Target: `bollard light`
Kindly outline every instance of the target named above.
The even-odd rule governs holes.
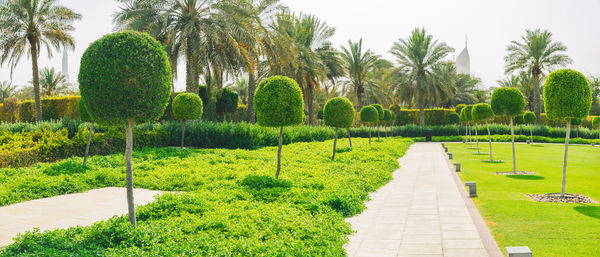
[[[506,255],[509,257],[532,257],[532,251],[526,246],[521,246],[519,247],[507,247],[505,248],[506,252]]]
[[[465,186],[467,186],[469,190],[469,197],[474,198],[472,197],[477,197],[476,184],[476,182],[465,182]]]
[[[454,163],[456,173],[457,172],[461,172],[461,164],[459,163]]]

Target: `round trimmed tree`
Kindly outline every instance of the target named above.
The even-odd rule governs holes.
[[[494,90],[491,100],[491,104],[493,111],[496,115],[508,117],[510,121],[511,137],[512,148],[513,164],[513,172],[516,172],[516,157],[514,143],[514,126],[513,121],[514,117],[522,113],[525,106],[525,101],[523,96],[521,92],[516,88],[505,87],[501,87]]]
[[[360,118],[362,122],[367,124],[368,125],[371,125],[378,122],[379,120],[379,114],[376,108],[372,106],[364,106],[360,111]],[[369,144],[371,144],[371,130],[370,126],[369,126],[368,131],[369,129]]]
[[[353,106],[351,102],[345,97],[335,97],[329,100],[328,100],[323,109],[323,118],[325,126],[330,126],[335,128],[335,135],[334,139],[332,161],[334,160],[335,156],[336,147],[338,131],[339,128],[350,128],[354,121],[354,117],[355,111]]]
[[[463,108],[464,108],[468,105],[464,104],[460,104],[455,107],[455,112],[460,115],[461,112]]]
[[[78,103],[78,111],[80,120],[84,122],[91,122],[89,131],[85,150],[84,157],[82,165],[85,166],[86,164],[89,151],[90,144],[94,129],[94,122],[92,118],[87,109],[85,98],[81,97]]]
[[[600,116],[596,117],[594,117],[592,121],[592,125],[594,128],[598,128],[599,136],[600,139]]]
[[[532,145],[533,143],[533,133],[532,135],[533,125],[535,125],[537,122],[537,118],[534,112],[529,111],[525,111],[525,112],[523,115],[523,122],[526,124],[530,125],[530,141]]]
[[[133,190],[132,151],[133,145],[133,129],[136,122],[153,122],[162,116],[170,98],[172,83],[172,74],[168,58],[163,46],[148,34],[131,31],[125,31],[107,35],[93,42],[82,55],[78,79],[81,96],[85,98],[87,110],[96,122],[108,125],[120,126],[127,125],[126,134],[126,146],[125,150],[126,168],[127,199],[130,222],[134,228],[136,224]]]
[[[385,115],[383,107],[379,104],[374,104],[370,105],[377,109],[378,115],[378,122],[376,122],[377,134],[378,140],[380,140],[380,129],[381,121],[384,121],[384,117]]]
[[[564,198],[565,193],[568,150],[571,128],[571,120],[576,119],[582,119],[587,117],[590,111],[592,102],[591,89],[586,77],[580,73],[576,71],[568,69],[561,69],[551,73],[546,80],[543,92],[545,109],[548,118],[561,120],[566,123],[567,129],[565,140],[565,145],[561,194]]]
[[[223,88],[220,93],[220,94],[217,95],[217,100],[216,107],[217,113],[218,113],[223,116],[223,120],[225,123],[227,115],[228,114],[237,111],[238,105],[238,99],[239,97],[237,93],[228,88]]]
[[[391,125],[394,119],[394,115],[392,111],[387,109],[385,109],[384,112],[384,116],[383,120],[385,123],[386,127],[392,126]],[[387,128],[386,131],[386,137],[389,137],[388,130]]]
[[[289,77],[283,76],[274,76],[265,79],[260,83],[255,93],[254,100],[257,121],[260,126],[273,127],[279,127],[279,139],[277,159],[277,169],[275,178],[278,178],[280,172],[283,128],[285,126],[297,125],[302,123],[304,119],[304,109],[302,92],[297,82]]]
[[[456,124],[460,122],[460,117],[458,113],[453,112],[449,114],[448,117],[450,124]]]
[[[172,108],[173,115],[175,119],[181,121],[182,123],[181,144],[180,148],[184,148],[184,142],[186,125],[186,121],[191,120],[197,120],[201,118],[203,113],[203,103],[201,98],[197,94],[191,93],[180,93],[173,99]]]
[[[493,157],[492,144],[491,135],[488,122],[494,119],[495,115],[490,105],[486,103],[478,103],[480,104],[475,104],[472,109],[472,117],[475,123],[481,122],[485,123],[488,134],[489,144],[489,149],[490,161],[493,162]],[[478,146],[478,150],[479,152],[479,148]]]
[[[465,131],[465,140],[469,142],[472,146],[472,131],[470,127],[472,120],[472,105],[468,105],[461,109],[460,117],[462,122],[464,122],[466,126]]]

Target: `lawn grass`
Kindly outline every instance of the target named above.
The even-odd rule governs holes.
[[[344,218],[358,214],[364,210],[368,194],[391,180],[393,171],[398,168],[398,160],[413,142],[409,139],[389,138],[368,145],[368,139],[353,139],[353,148],[348,148],[347,141],[338,142],[340,148],[335,161],[330,161],[333,141],[289,144],[283,147],[281,180],[274,180],[277,147],[269,147],[253,150],[155,148],[134,151],[134,187],[179,192],[160,195],[155,202],[137,208],[138,227],[132,229],[124,215],[89,226],[43,232],[28,232],[18,237],[12,245],[0,249],[0,256],[240,256],[346,256],[344,245],[352,231]],[[88,159],[88,167],[81,166],[81,158],[75,157],[53,163],[40,163],[28,168],[4,169],[0,171],[0,206],[8,204],[65,193],[79,192],[94,188],[125,185],[123,153],[106,156],[94,156]]]
[[[512,172],[511,144],[493,143],[494,159],[505,161],[501,163],[486,163],[481,161],[490,157],[474,155],[468,144],[458,143],[447,143],[449,150],[454,156],[453,162],[462,163],[462,171],[459,175],[463,181],[477,181],[478,197],[473,200],[502,250],[507,246],[529,246],[535,256],[553,257],[576,256],[600,256],[600,204],[548,203],[533,202],[526,194],[540,194],[560,192],[561,186],[564,145],[554,144],[540,144],[534,145],[516,144],[517,162],[517,171],[533,171],[537,175],[513,175],[509,176],[495,175],[495,172]],[[566,192],[586,195],[597,201],[600,200],[600,171],[598,167],[600,154],[600,147],[578,146],[571,145],[569,151]],[[479,142],[483,152],[489,151],[487,142]]]

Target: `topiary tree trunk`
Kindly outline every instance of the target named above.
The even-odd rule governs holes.
[[[81,165],[85,166],[86,164],[89,151],[89,149],[93,132],[94,130],[94,122],[92,122],[90,128],[90,130],[88,136],[85,150],[83,164]]]
[[[352,147],[351,137],[350,130],[349,128],[345,129],[347,130],[349,143],[350,147]]]
[[[336,126],[335,131],[334,141],[333,148],[333,153],[332,158],[331,160],[333,161],[335,157],[336,150],[336,146],[338,133],[338,129]]]
[[[371,144],[371,127],[368,127],[369,135],[369,144]]]
[[[514,130],[513,121],[513,117],[509,117],[510,121],[511,138],[512,148],[513,166],[513,172],[517,173],[516,172],[516,155],[515,151],[514,136]]]
[[[475,133],[476,145],[477,149],[477,153],[480,154],[480,150],[479,146],[478,135],[477,125],[475,123],[474,127]]]
[[[568,148],[570,137],[571,123],[570,119],[567,119],[567,129],[565,139],[565,148],[564,155],[563,172],[561,192],[561,197],[565,197],[566,179],[567,162],[568,152]]]
[[[532,131],[533,131],[533,127],[534,126],[530,127],[530,142],[532,146],[534,143]]]
[[[486,121],[486,126],[488,134],[489,144],[489,149],[490,149],[489,153],[490,157],[490,161],[493,162],[493,158],[492,143],[491,134],[489,129],[489,125]]]
[[[468,124],[465,124],[465,138],[464,143],[467,143],[468,141]]]
[[[277,169],[275,177],[277,180],[280,172],[281,164],[281,158],[282,144],[283,126],[280,127],[279,138],[278,150],[277,159]]]
[[[378,126],[380,125],[376,126],[377,132],[378,141],[380,141],[380,126]]]
[[[126,130],[126,147],[125,151],[126,167],[126,185],[128,210],[129,216],[129,220],[133,227],[136,228],[136,219],[134,202],[133,187],[133,182],[132,159],[133,137],[133,128],[135,123],[134,119],[128,119],[128,126]]]
[[[186,126],[186,122],[184,119],[182,122],[182,129],[181,144],[180,149],[183,149],[184,145],[185,132]]]

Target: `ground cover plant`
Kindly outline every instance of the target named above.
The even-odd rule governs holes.
[[[370,146],[367,139],[355,139],[353,150],[338,153],[334,162],[329,157],[332,141],[292,144],[286,147],[282,164],[286,171],[279,180],[271,177],[276,164],[272,157],[278,147],[269,147],[253,150],[150,148],[133,152],[136,174],[135,187],[180,192],[162,196],[155,202],[138,208],[138,226],[133,230],[124,216],[100,222],[92,226],[45,232],[29,232],[18,238],[15,243],[0,251],[0,256],[306,256],[345,256],[343,246],[352,230],[343,218],[355,215],[363,210],[367,194],[389,181],[394,170],[398,168],[397,158],[403,155],[412,141],[405,139],[394,138]],[[3,169],[0,174],[0,206],[36,198],[109,186],[125,186],[122,164],[125,158],[121,153],[107,156],[91,156],[86,167],[81,166],[81,158],[72,158],[54,163],[40,163],[29,168]]]
[[[478,198],[472,198],[502,250],[505,246],[526,245],[532,249],[534,255],[550,257],[577,256],[596,256],[600,251],[599,237],[600,233],[600,204],[557,203],[535,202],[526,194],[542,194],[561,191],[562,169],[562,158],[555,158],[563,153],[564,144],[541,144],[536,145],[520,144],[515,145],[520,154],[522,170],[534,171],[536,175],[496,175],[495,172],[503,172],[510,169],[510,163],[481,163],[482,156],[475,156],[460,143],[446,143],[454,157],[453,161],[461,163],[463,171],[458,174],[463,181],[476,181],[478,188]],[[597,201],[600,201],[600,187],[596,186],[600,178],[597,167],[597,159],[600,154],[600,149],[591,146],[571,145],[570,150],[569,167],[576,172],[570,174],[569,192],[585,195]],[[511,144],[497,143],[494,147],[496,158],[503,159],[511,158]]]

